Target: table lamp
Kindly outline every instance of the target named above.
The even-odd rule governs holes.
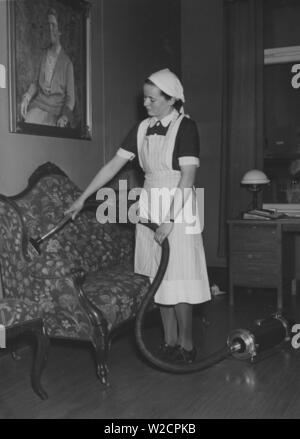
[[[256,169],[253,169],[245,173],[241,181],[241,185],[246,187],[253,195],[252,206],[253,204],[253,209],[257,209],[258,207],[258,193],[263,189],[264,185],[268,184],[271,182],[270,181],[266,175],[261,171]]]

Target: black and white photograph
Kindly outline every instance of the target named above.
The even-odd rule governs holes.
[[[97,420],[100,436],[139,437],[164,434],[200,437],[206,427],[211,435],[217,420],[299,420],[300,414],[300,0],[0,0],[0,419]]]

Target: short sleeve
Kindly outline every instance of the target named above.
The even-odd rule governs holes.
[[[137,154],[137,138],[138,124],[132,128],[122,143],[120,147],[117,151],[117,155],[125,159],[129,160],[133,160]]]
[[[200,163],[199,154],[200,156],[200,144],[198,130],[195,121],[185,117],[182,121],[178,130],[173,160],[173,164],[176,170],[183,165],[195,165],[199,167]]]

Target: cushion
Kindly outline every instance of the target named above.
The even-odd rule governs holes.
[[[135,316],[137,310],[142,299],[149,289],[150,283],[148,277],[136,274],[133,272],[131,267],[127,265],[119,265],[104,272],[100,272],[87,275],[83,285],[84,292],[87,297],[104,315],[108,323],[108,330],[113,329],[123,322]]]
[[[40,318],[42,313],[41,312],[39,305],[27,299],[0,299],[0,324],[6,327],[10,327],[14,325],[23,323],[23,322],[35,319]]]

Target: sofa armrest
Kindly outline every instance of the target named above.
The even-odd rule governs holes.
[[[56,277],[36,274],[31,277],[30,283],[23,295],[38,304],[44,320],[47,333],[50,337],[61,338],[68,338],[72,337],[83,340],[90,340],[92,336],[93,332],[92,324],[85,307],[81,299],[81,293],[79,286],[85,274],[82,269],[76,269],[66,276]]]

